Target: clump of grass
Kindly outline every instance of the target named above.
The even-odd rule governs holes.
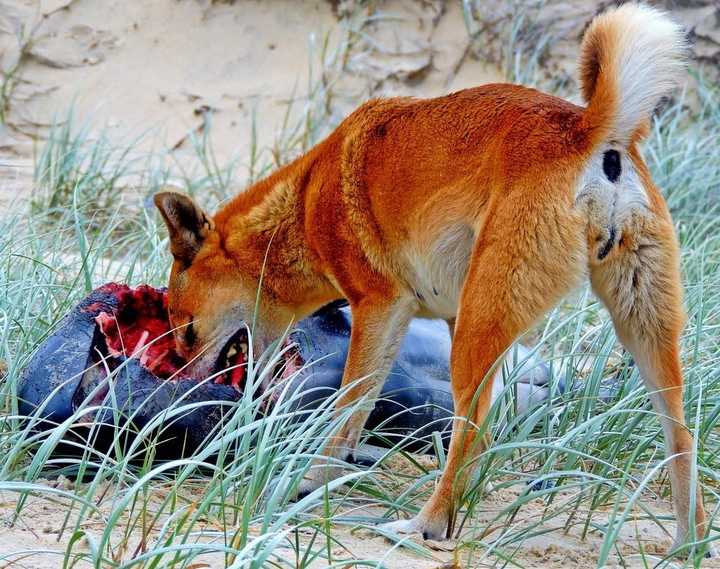
[[[65,209],[75,198],[76,189],[80,191],[79,202],[86,203],[91,196],[98,206],[107,208],[110,200],[119,196],[123,189],[115,187],[115,183],[120,177],[125,168],[123,161],[117,159],[109,149],[107,139],[101,138],[97,145],[88,145],[87,128],[76,131],[72,111],[66,121],[60,125],[56,124],[51,128],[48,140],[38,162],[35,173],[35,194],[33,202],[34,209],[41,211]]]

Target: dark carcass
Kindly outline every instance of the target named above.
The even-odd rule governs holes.
[[[127,429],[127,436],[180,402],[188,408],[163,426],[162,446],[154,451],[165,457],[186,455],[198,448],[243,394],[245,373],[237,371],[242,365],[204,381],[184,376],[182,359],[176,354],[168,320],[165,292],[145,285],[132,289],[124,285],[108,284],[96,289],[74,309],[37,351],[22,373],[19,389],[20,413],[35,417],[37,428],[48,429],[78,415],[77,410],[93,409],[79,414],[83,423],[108,424],[115,428],[97,428],[93,441],[103,448],[116,433],[119,422],[130,420],[134,429]],[[453,407],[448,373],[450,341],[445,322],[418,319],[413,321],[367,425],[370,430],[382,425],[383,437],[378,440],[387,444],[411,433],[416,441],[425,438],[433,431],[447,431]],[[297,411],[315,408],[339,387],[348,347],[351,325],[349,308],[334,303],[304,320],[288,335],[292,345],[286,348],[274,379],[289,381],[288,391],[297,393],[293,405]],[[520,345],[508,357],[505,364],[515,369],[517,398],[520,409],[548,397],[549,368]],[[493,389],[496,394],[504,388],[499,376]]]

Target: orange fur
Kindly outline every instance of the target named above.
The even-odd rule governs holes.
[[[416,314],[446,318],[453,329],[451,368],[456,415],[447,467],[434,493],[417,518],[397,528],[439,538],[448,535],[470,468],[462,467],[480,450],[467,420],[482,425],[490,403],[490,381],[483,381],[505,349],[589,273],[594,288],[611,312],[621,340],[635,356],[658,409],[671,419],[664,422],[670,453],[682,453],[670,466],[678,518],[678,545],[686,539],[692,439],[683,422],[678,341],[683,322],[676,239],[665,203],[651,180],[637,146],[649,119],[647,96],[664,88],[648,76],[646,85],[628,89],[627,69],[641,64],[668,70],[677,54],[655,45],[675,28],[651,9],[630,5],[600,17],[590,28],[582,45],[581,78],[587,109],[529,88],[502,84],[487,85],[428,100],[401,99],[375,100],[362,105],[311,151],[236,197],[217,213],[210,228],[188,197],[165,193],[155,198],[170,228],[176,258],[168,287],[171,318],[176,327],[194,321],[196,342],[189,346],[179,331],[178,344],[183,353],[196,359],[195,372],[209,373],[219,348],[218,342],[252,319],[259,287],[260,307],[254,340],[259,351],[290,324],[334,299],[347,298],[355,318],[343,384],[363,378],[339,401],[339,406],[378,393],[408,322]],[[359,409],[328,444],[326,454],[342,457],[352,454],[368,413]],[[616,183],[607,180],[600,158],[610,149],[622,159],[623,175]],[[318,464],[300,491],[310,491],[338,472]],[[656,60],[634,61],[634,42],[659,51]],[[658,25],[655,36],[640,31],[643,16]],[[700,500],[695,513],[697,533],[704,533],[704,516]]]

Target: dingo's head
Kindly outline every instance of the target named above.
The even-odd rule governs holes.
[[[202,378],[233,365],[240,366],[247,361],[250,344],[248,330],[254,325],[253,348],[257,357],[283,330],[272,325],[274,308],[267,304],[273,299],[263,298],[257,309],[265,318],[254,320],[258,296],[259,277],[254,267],[243,267],[243,259],[230,253],[226,239],[216,227],[214,222],[189,196],[176,192],[163,192],[154,195],[154,201],[168,228],[171,252],[174,258],[168,288],[168,306],[170,322],[173,328],[179,353],[191,362],[188,371],[197,378]],[[233,383],[237,378],[237,372],[233,377]]]

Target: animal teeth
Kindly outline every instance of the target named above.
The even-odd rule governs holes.
[[[248,345],[245,343],[241,343],[240,345],[240,349],[243,354],[243,355],[247,356],[248,350]]]
[[[231,358],[237,355],[237,350],[235,345],[234,345],[230,347],[227,353],[227,357],[230,358]]]

